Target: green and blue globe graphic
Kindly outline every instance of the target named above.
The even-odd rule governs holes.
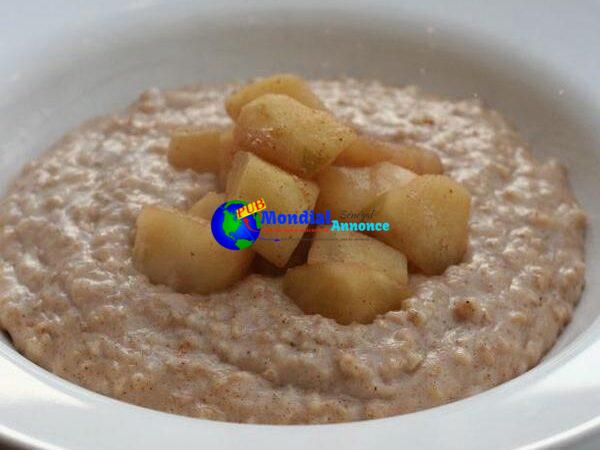
[[[241,250],[249,247],[258,239],[261,229],[260,213],[255,213],[241,219],[237,218],[237,210],[247,205],[245,201],[233,200],[224,203],[217,208],[212,217],[211,224],[211,230],[216,241],[222,246],[230,250]]]

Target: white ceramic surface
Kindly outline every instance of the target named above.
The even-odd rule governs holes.
[[[172,87],[188,83],[238,80],[285,69],[313,77],[352,76],[378,79],[396,85],[412,83],[450,97],[477,96],[509,118],[531,144],[537,157],[557,156],[569,167],[576,195],[590,213],[587,288],[573,320],[554,349],[539,366],[512,381],[477,396],[423,412],[374,421],[324,426],[250,426],[190,419],[139,408],[92,393],[51,375],[20,356],[5,338],[0,338],[0,437],[34,448],[87,449],[247,449],[365,448],[478,449],[600,447],[600,260],[600,202],[600,4],[596,1],[552,1],[452,2],[415,0],[403,2],[309,1],[284,2],[222,1],[171,2],[155,0],[110,0],[87,2],[41,1],[2,2],[0,49],[0,187],[3,191],[25,161],[40,153],[66,131],[87,118],[127,105],[146,86]]]

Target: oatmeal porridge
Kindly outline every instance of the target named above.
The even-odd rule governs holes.
[[[415,145],[440,157],[445,173],[470,193],[468,244],[461,260],[433,273],[422,270],[412,272],[400,307],[376,315],[372,320],[340,322],[319,314],[306,314],[284,291],[282,277],[253,272],[227,288],[204,294],[179,292],[166,284],[152,283],[135,262],[136,221],[145,205],[162,205],[186,211],[211,191],[220,191],[218,175],[174,168],[167,157],[171,134],[184,125],[225,126],[230,123],[222,104],[234,87],[197,87],[179,90],[147,90],[127,111],[96,119],[69,133],[48,152],[27,165],[0,206],[0,326],[10,334],[16,348],[35,363],[66,379],[97,392],[132,403],[182,415],[228,421],[266,423],[322,423],[361,420],[411,412],[464,398],[516,377],[538,363],[570,319],[583,288],[585,214],[575,200],[562,167],[557,161],[537,162],[520,139],[497,113],[484,109],[477,101],[450,101],[423,94],[416,87],[392,88],[376,83],[346,79],[310,83],[322,104],[311,105],[331,111],[336,118],[354,129],[389,141]],[[277,163],[293,170],[289,157]]]

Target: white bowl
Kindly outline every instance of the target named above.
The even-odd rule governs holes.
[[[590,214],[587,287],[573,320],[542,364],[516,379],[477,396],[418,413],[365,422],[316,426],[260,426],[231,424],[185,418],[136,407],[92,393],[52,375],[19,355],[5,338],[0,343],[0,437],[33,448],[99,449],[258,448],[304,449],[313,446],[350,449],[375,448],[469,449],[540,448],[579,445],[597,449],[600,432],[600,281],[599,205],[600,185],[600,5],[596,2],[452,2],[414,0],[398,5],[383,1],[298,2],[282,5],[275,2],[187,2],[106,0],[97,3],[51,2],[37,1],[2,6],[0,51],[0,175],[3,190],[25,162],[46,149],[59,136],[87,118],[125,106],[148,86],[172,87],[198,81],[221,82],[288,69],[312,77],[352,76],[377,79],[396,85],[412,83],[450,97],[478,96],[508,117],[531,144],[538,158],[559,157],[569,168],[576,195]]]

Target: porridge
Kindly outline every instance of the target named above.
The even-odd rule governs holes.
[[[68,134],[45,155],[27,165],[0,206],[0,326],[9,333],[16,347],[28,358],[57,375],[102,394],[147,407],[188,416],[239,422],[274,423],[324,423],[367,419],[412,412],[473,395],[515,377],[537,364],[569,321],[583,288],[585,214],[573,198],[564,170],[556,161],[538,163],[500,116],[474,101],[449,101],[425,95],[415,88],[388,88],[378,83],[346,80],[313,82],[300,101],[317,110],[328,110],[350,128],[390,141],[416,146],[440,157],[445,175],[467,192],[468,246],[454,255],[447,244],[448,263],[432,265],[407,251],[411,272],[399,303],[363,320],[311,313],[306,300],[315,300],[313,273],[360,288],[360,275],[349,278],[340,263],[319,265],[334,252],[322,247],[308,255],[308,265],[298,264],[283,275],[292,251],[257,244],[264,264],[275,263],[274,274],[254,269],[242,276],[253,262],[240,256],[235,264],[243,269],[217,281],[218,272],[204,284],[151,283],[148,279],[162,270],[137,253],[144,207],[155,207],[153,224],[162,220],[156,204],[179,210],[212,210],[225,198],[218,192],[226,174],[181,170],[176,159],[168,157],[171,134],[185,125],[224,127],[231,123],[222,105],[233,87],[201,87],[170,91],[148,90],[127,111],[93,120]],[[312,178],[321,161],[294,160],[292,154],[273,162],[294,173],[294,179]],[[369,272],[374,287],[385,285],[389,272],[408,265],[390,252],[389,265]],[[322,188],[344,180],[344,172],[334,166],[317,175]],[[247,170],[256,156],[250,153],[233,166]],[[318,199],[334,210],[339,198],[323,195]],[[367,175],[380,179],[391,170],[383,165]],[[216,159],[197,163],[220,171]],[[436,165],[432,157],[411,172]],[[344,140],[348,135],[344,128],[335,137]],[[233,115],[239,118],[240,108],[234,104]],[[196,202],[209,198],[211,207]],[[396,220],[380,213],[379,220]],[[397,241],[380,238],[392,247]],[[207,259],[207,272],[215,266]],[[310,269],[313,258],[319,270]]]

